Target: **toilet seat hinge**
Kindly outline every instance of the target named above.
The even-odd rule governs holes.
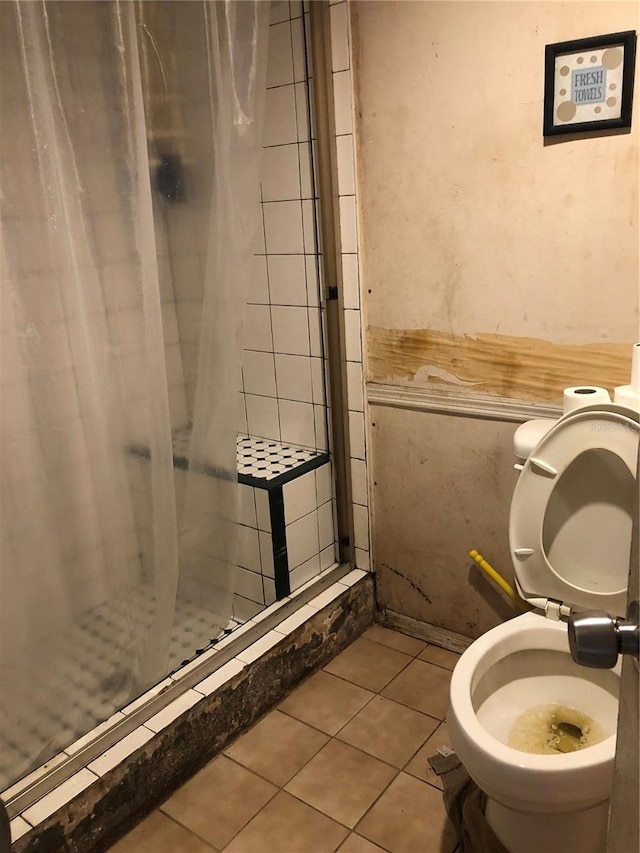
[[[569,618],[571,611],[570,607],[557,600],[551,599],[547,599],[544,606],[545,617],[553,621],[565,621]]]

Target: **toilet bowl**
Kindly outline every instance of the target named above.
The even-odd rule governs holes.
[[[566,619],[572,611],[600,609],[619,616],[625,613],[640,418],[637,412],[615,405],[589,406],[566,414],[539,440],[524,464],[513,497],[510,518],[510,544],[518,593],[536,609],[489,630],[464,652],[454,670],[451,681],[448,722],[453,747],[472,778],[487,797],[486,819],[499,839],[511,853],[604,853],[615,754],[620,665],[607,671],[578,666],[570,655]],[[551,754],[536,754],[510,745],[514,722],[541,705],[587,716],[600,728],[600,741],[569,752],[549,750]]]

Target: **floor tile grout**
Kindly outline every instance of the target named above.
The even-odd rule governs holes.
[[[344,676],[328,670],[324,667],[313,673],[298,684],[275,706],[265,713],[231,743],[214,758],[212,762],[223,757],[245,773],[249,774],[248,779],[252,777],[256,780],[260,780],[260,784],[269,784],[273,790],[264,792],[269,794],[268,798],[262,804],[258,810],[245,819],[242,808],[236,817],[242,825],[236,827],[233,823],[229,828],[235,833],[226,841],[224,847],[218,848],[204,838],[186,824],[175,818],[163,810],[170,797],[156,809],[184,831],[205,845],[207,849],[216,853],[224,853],[253,822],[266,812],[262,819],[261,827],[268,825],[269,819],[273,820],[274,812],[268,809],[274,810],[277,814],[280,807],[274,805],[274,800],[282,793],[292,798],[305,808],[310,810],[328,822],[327,827],[332,825],[340,828],[346,832],[341,841],[332,849],[339,852],[347,843],[353,834],[366,840],[370,843],[378,846],[387,853],[391,853],[397,849],[396,842],[391,840],[389,827],[393,825],[393,816],[391,824],[385,824],[382,833],[376,828],[376,820],[380,820],[382,815],[388,815],[382,819],[388,820],[390,803],[397,796],[403,785],[409,785],[408,790],[414,791],[414,787],[416,792],[429,790],[433,792],[437,791],[439,796],[442,797],[442,789],[433,783],[433,775],[429,776],[426,751],[424,757],[425,766],[423,770],[421,761],[417,761],[413,772],[407,769],[425,747],[426,743],[435,736],[438,731],[446,722],[446,711],[442,717],[428,713],[398,698],[383,695],[393,682],[405,672],[412,662],[418,660],[429,668],[435,668],[440,673],[446,672],[451,677],[451,668],[426,660],[418,658],[429,646],[438,647],[425,642],[422,648],[414,654],[408,653],[393,646],[362,635],[359,639],[365,639],[377,646],[404,656],[406,662],[379,689],[373,689]],[[366,790],[371,795],[376,792],[374,797],[361,814],[357,817],[352,827],[343,822],[349,811],[342,811],[338,807],[337,812],[342,814],[342,820],[323,810],[323,807],[336,811],[335,807],[331,805],[331,797],[329,800],[315,799],[316,805],[304,799],[306,782],[301,779],[301,783],[298,787],[299,795],[286,789],[291,784],[325,748],[329,747],[333,742],[368,759],[371,759],[388,769],[383,772],[379,782],[382,786],[381,790],[376,791],[377,784],[365,789],[365,795],[355,802],[359,803],[351,815],[357,814],[358,808],[365,804],[367,796]],[[325,738],[324,742],[316,748],[308,755],[302,749],[302,754],[298,753],[295,762],[291,765],[296,767],[295,771],[282,784],[275,782],[263,775],[260,771],[252,767],[252,757],[251,750],[257,749],[259,754],[264,747],[259,747],[260,739],[249,744],[248,751],[243,754],[247,764],[243,764],[241,760],[228,753],[246,735],[274,712],[278,712],[291,720],[294,720],[311,731]],[[416,717],[417,733],[404,738],[400,743],[405,743],[403,748],[387,750],[381,749],[385,754],[403,762],[400,767],[390,763],[389,761],[354,744],[340,738],[341,733],[351,724],[368,708],[376,697],[380,698],[401,708],[406,709],[435,724],[435,728],[425,737],[421,738],[422,725]],[[308,721],[281,707],[295,692],[319,673],[323,673],[336,679],[351,687],[366,691],[368,695],[364,704],[351,713],[349,706],[350,701],[358,702],[358,694],[352,695],[344,692],[347,688],[338,688],[336,684],[330,689],[337,690],[336,695],[339,699],[340,695],[351,696],[346,703],[346,711],[349,715],[346,719],[342,716],[343,712],[340,705],[336,706],[332,705],[325,706],[331,709],[328,717],[329,721],[333,718],[339,726],[335,733],[331,734]],[[351,672],[362,672],[366,677],[367,667],[367,657],[366,646],[362,645],[352,665],[351,660],[347,658],[344,668],[348,673],[349,667],[356,666]],[[374,811],[373,823],[369,825],[370,838],[359,831],[365,821]],[[416,668],[409,676],[409,680],[398,684],[399,691],[406,689],[405,685],[415,683]],[[388,706],[380,705],[383,715],[388,713],[389,717],[384,719],[393,720],[396,712]],[[393,668],[394,663],[402,663],[401,659],[391,656],[387,658],[389,668]],[[371,713],[364,725],[370,725],[372,720],[376,719],[375,712],[372,708]],[[402,749],[412,748],[410,756],[403,761]],[[310,706],[297,704],[297,708],[300,713],[304,713],[304,709]],[[377,653],[369,647],[369,657],[373,660]],[[382,785],[385,773],[391,771],[391,777]],[[413,748],[413,736],[418,736],[419,743]],[[251,833],[258,830],[250,829],[246,838],[248,839],[252,837]],[[260,853],[278,853],[274,850],[269,852],[266,847]],[[442,683],[441,674],[434,683],[438,685]],[[388,795],[391,799],[381,805],[381,801]],[[389,789],[394,785],[401,786],[395,788],[393,793],[389,793]],[[354,739],[358,739],[358,727],[354,731]],[[424,795],[416,793],[418,799],[414,802],[423,802],[419,798]],[[427,671],[417,668],[418,675]],[[310,744],[313,744],[314,738],[309,735]],[[435,813],[436,819],[440,808],[436,808]],[[405,776],[405,782],[400,781],[401,776]],[[288,725],[281,721],[276,725]],[[328,753],[325,761],[331,761]],[[302,760],[301,764],[297,767],[297,760]],[[400,631],[393,632],[403,637]],[[432,803],[428,796],[425,802]],[[331,666],[335,658],[326,665]],[[264,762],[261,764],[263,772],[265,768]],[[415,787],[421,784],[427,788]],[[433,751],[438,747],[434,742]],[[368,745],[370,741],[366,740],[362,741]],[[284,801],[280,800],[281,806],[284,806]],[[435,807],[429,804],[429,810]],[[375,675],[375,668],[370,672]],[[243,846],[240,841],[235,844]],[[365,661],[363,670],[362,663],[363,659]],[[407,779],[413,780],[410,784]],[[364,654],[364,658],[358,656]],[[408,721],[412,721],[411,715]],[[257,761],[258,767],[261,761]],[[309,798],[314,799],[315,795]],[[349,782],[350,786],[354,782]],[[307,811],[307,815],[312,814]],[[353,816],[349,816],[350,821]],[[312,817],[312,821],[317,819]],[[438,690],[442,689],[438,686]],[[267,740],[267,744],[271,741]],[[323,772],[327,772],[326,768]]]
[[[381,697],[402,707],[406,707],[425,717],[438,723],[435,728],[418,746],[411,755],[400,768],[393,765],[378,756],[373,755],[358,747],[345,741],[340,740],[338,736],[373,700],[377,696],[381,696],[381,691],[385,689],[404,669],[404,667],[395,675],[378,691],[373,691],[369,688],[365,688],[361,685],[333,673],[327,673],[357,687],[368,690],[373,694],[362,707],[349,718],[334,735],[330,735],[326,732],[299,718],[292,714],[282,710],[278,705],[273,710],[284,714],[318,732],[327,736],[328,740],[314,752],[282,786],[277,786],[279,791],[286,793],[325,817],[326,817],[348,830],[349,834],[353,833],[357,834],[357,829],[392,784],[401,773],[406,773],[405,769],[423,747],[427,740],[432,737],[445,720],[438,717],[433,716],[393,699],[387,699],[387,697]],[[353,827],[350,827],[331,815],[330,815],[302,799],[291,792],[286,790],[286,786],[296,777],[319,752],[329,744],[333,740],[337,740],[341,743],[363,754],[380,762],[394,771],[394,775],[374,799],[365,811],[356,822]],[[258,777],[268,782],[274,783],[262,776],[256,771],[243,765],[226,754],[226,757]],[[260,814],[269,804],[273,798],[272,796],[261,808],[245,825],[245,826]],[[423,649],[411,658],[417,660],[417,655],[422,653]],[[421,661],[429,665],[438,666],[428,661]],[[337,850],[343,845],[349,836],[340,843],[340,845]],[[377,644],[386,648],[392,648],[380,643]],[[431,788],[440,791],[436,786],[430,785]],[[237,835],[244,829],[244,825],[236,834]],[[407,773],[414,778],[421,780],[412,774]],[[443,666],[438,669],[446,669]],[[224,853],[226,847],[221,851]],[[430,784],[427,780],[425,784]]]
[[[208,847],[215,853],[219,853],[218,849],[191,828],[187,826],[163,810],[161,805],[155,810],[163,813],[161,814],[185,831],[196,838]]]

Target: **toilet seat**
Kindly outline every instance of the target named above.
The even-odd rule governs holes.
[[[625,614],[632,517],[640,429],[640,414],[622,406],[598,405],[576,410],[566,415],[540,440],[523,466],[512,500],[509,536],[517,588],[521,596],[552,619],[566,618],[572,610],[599,609],[618,615]]]

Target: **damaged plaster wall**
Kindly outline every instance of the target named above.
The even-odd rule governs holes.
[[[629,382],[631,344],[638,339],[638,123],[640,119],[640,85],[636,85],[633,131],[544,141],[542,134],[545,44],[639,28],[639,5],[632,2],[378,2],[351,2],[351,19],[358,162],[359,216],[367,381],[403,388],[425,388],[454,398],[461,395],[560,405],[562,388],[572,384],[599,384],[609,388]],[[506,618],[505,604],[470,567],[468,549],[475,547],[509,577],[508,512],[514,481],[510,441],[515,425],[372,406],[371,410],[374,561],[380,606],[473,637]],[[429,458],[423,465],[414,459],[418,445]]]
[[[485,578],[467,554],[473,547],[483,553],[510,583],[513,577],[508,541],[509,506],[516,479],[511,448],[515,424],[378,407],[372,409],[373,480],[376,588],[379,607],[472,638],[519,612]],[[389,454],[390,447],[398,450]]]
[[[562,386],[572,383],[575,360],[563,345],[582,346],[580,362],[598,364],[611,347],[611,381],[628,381],[630,350],[614,346],[634,343],[638,334],[638,135],[640,85],[636,90],[633,132],[544,143],[542,132],[545,44],[638,28],[637,2],[377,2],[353,3],[353,30],[358,136],[360,215],[370,380],[427,383],[419,365],[443,367],[479,392],[525,399],[526,376],[536,376],[539,342],[543,373],[560,361]],[[476,336],[495,336],[507,362],[511,356],[514,390],[499,387],[506,365],[496,364],[497,383],[490,380],[495,358],[480,347],[474,376],[473,343]],[[395,360],[387,359],[383,345],[391,330],[414,331],[407,370],[398,365],[403,349],[399,345]],[[557,383],[537,389],[537,401],[557,402]],[[467,362],[459,372],[455,348],[463,348]],[[425,344],[416,364],[416,347],[421,338]],[[527,339],[524,358],[516,339]]]

